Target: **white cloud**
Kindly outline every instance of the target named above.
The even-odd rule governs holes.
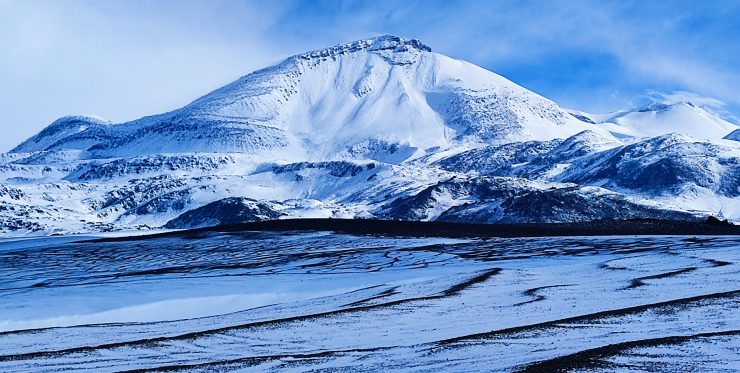
[[[248,72],[276,62],[282,54],[265,35],[282,10],[256,6],[250,3],[211,2],[197,3],[182,2],[177,4],[141,2],[116,3],[93,1],[0,1],[0,50],[4,51],[0,63],[0,126],[5,134],[0,140],[0,151],[8,150],[61,116],[70,114],[93,113],[117,122],[174,109]]]
[[[716,98],[704,96],[695,93],[684,91],[676,91],[669,93],[665,93],[654,91],[649,91],[647,96],[655,102],[659,102],[667,104],[674,104],[682,102],[690,102],[699,106],[718,109],[722,109],[726,107],[726,103]]]

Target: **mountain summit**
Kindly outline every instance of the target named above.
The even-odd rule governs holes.
[[[390,51],[399,53],[407,52],[411,49],[415,49],[424,52],[432,52],[431,48],[425,45],[417,39],[412,39],[408,40],[392,35],[385,35],[383,36],[360,40],[344,44],[337,45],[333,47],[308,52],[292,57],[305,59],[316,58],[321,58],[333,56],[360,51]]]
[[[739,142],[719,139],[730,133],[732,124],[717,121],[708,140],[666,133],[694,130],[689,121],[709,116],[695,107],[653,107],[604,117],[565,110],[553,102],[479,66],[439,54],[416,39],[380,36],[295,55],[272,67],[253,72],[178,109],[117,125],[93,116],[63,117],[0,158],[0,230],[7,234],[40,234],[124,229],[181,228],[226,222],[312,216],[484,222],[548,222],[653,217],[692,219],[713,213],[740,219]]]
[[[642,107],[605,114],[589,114],[581,112],[574,112],[578,117],[591,123],[598,124],[618,137],[644,138],[663,135],[670,133],[678,133],[687,134],[698,138],[710,140],[721,139],[740,127],[723,119],[700,106],[689,101],[681,101],[679,102],[656,102]]]

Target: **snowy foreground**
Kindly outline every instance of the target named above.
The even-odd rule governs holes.
[[[494,239],[398,238],[355,236],[331,233],[206,233],[132,241],[76,243],[61,241],[0,243],[0,372],[37,372],[67,370],[102,371],[228,371],[235,370],[284,371],[326,370],[353,371],[401,370],[408,371],[581,371],[585,370],[728,371],[740,367],[740,237],[597,237]]]

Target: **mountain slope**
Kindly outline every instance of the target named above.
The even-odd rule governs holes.
[[[125,156],[194,151],[262,153],[276,149],[289,160],[319,160],[367,141],[405,145],[419,150],[434,147],[445,147],[458,143],[497,143],[569,136],[591,127],[575,119],[554,103],[480,67],[435,53],[418,41],[385,36],[355,42],[291,57],[276,66],[254,72],[175,111],[114,126],[107,131],[91,126],[70,128],[66,131],[43,131],[37,140],[16,149],[24,152],[48,150],[48,143],[58,144],[54,150],[67,149],[72,137],[94,132],[96,142],[87,143],[89,151],[98,157]]]
[[[570,111],[573,115],[582,120],[596,124],[620,138],[644,138],[665,135],[671,133],[680,133],[707,140],[721,139],[740,127],[717,116],[698,105],[691,102],[684,102],[670,103],[656,102],[647,106],[629,110],[624,110],[607,114],[591,114],[575,111]]]
[[[103,141],[107,141],[110,137],[110,126],[112,123],[103,119],[91,116],[67,116],[57,120],[43,130],[38,134],[23,142],[11,151],[19,153],[26,152],[60,150],[69,150],[74,149],[85,150]]]

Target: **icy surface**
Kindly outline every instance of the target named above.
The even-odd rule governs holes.
[[[634,370],[667,371],[700,369],[712,371],[737,366],[740,328],[739,237],[623,237],[491,239],[391,238],[322,233],[246,233],[204,234],[144,240],[81,243],[47,242],[47,246],[14,244],[1,250],[0,363],[0,371],[40,372],[64,370],[111,371],[146,369],[194,371],[304,371],[311,370],[370,371],[386,370],[421,371],[533,371]]]

